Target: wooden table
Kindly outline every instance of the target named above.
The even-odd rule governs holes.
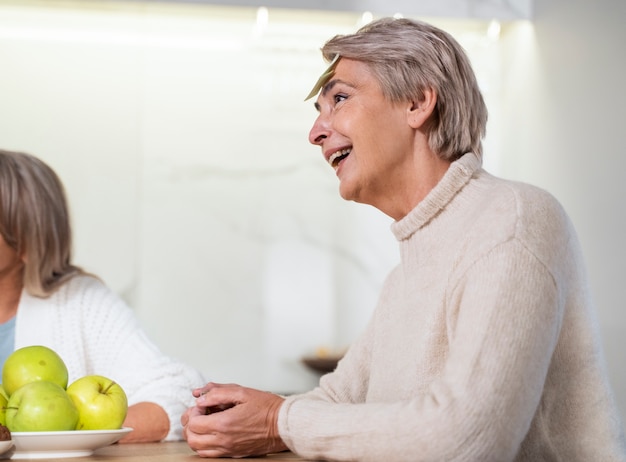
[[[201,458],[190,449],[186,442],[165,442],[161,443],[135,444],[116,444],[96,450],[92,456],[86,457],[78,457],[62,459],[37,459],[41,460],[59,461],[63,460],[77,462],[81,461],[90,462],[100,461],[141,462],[169,462],[188,461],[201,462],[207,460],[219,460],[223,461],[226,459],[211,459]],[[284,452],[256,458],[247,458],[242,460],[262,460],[266,462],[281,461],[301,461],[305,460],[290,452]]]

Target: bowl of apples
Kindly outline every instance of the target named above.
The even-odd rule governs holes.
[[[50,348],[40,345],[32,345],[15,350],[6,360],[2,370],[2,384],[0,388],[0,400],[3,404],[0,414],[0,424],[5,425],[10,432],[13,447],[9,451],[11,459],[33,459],[91,456],[94,450],[114,443],[130,432],[131,428],[122,427],[128,408],[127,397],[121,386],[109,378],[99,375],[86,375],[68,384],[68,370],[62,358]]]

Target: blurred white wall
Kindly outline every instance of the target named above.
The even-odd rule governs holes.
[[[166,353],[186,359],[215,381],[235,382],[280,392],[302,391],[315,385],[318,377],[299,364],[300,357],[323,347],[340,349],[348,345],[363,327],[373,309],[382,280],[397,258],[396,244],[388,228],[391,220],[372,208],[340,200],[334,172],[324,164],[318,149],[308,145],[307,134],[315,115],[311,102],[302,101],[324,66],[318,48],[333,34],[354,31],[362,22],[360,14],[270,10],[267,23],[257,20],[257,9],[140,3],[0,2],[0,147],[39,154],[59,172],[67,187],[74,216],[77,262],[100,275],[135,308],[148,333]],[[586,255],[605,340],[611,375],[623,412],[626,408],[626,375],[621,368],[621,336],[626,334],[619,290],[624,271],[624,183],[618,176],[624,169],[624,140],[617,134],[624,123],[624,93],[617,80],[624,73],[623,34],[612,9],[624,7],[605,0],[588,7],[559,0],[537,0],[535,23],[503,23],[499,36],[488,36],[489,22],[425,18],[452,32],[469,51],[490,109],[485,166],[494,173],[530,182],[550,190],[562,201],[577,225]]]
[[[624,340],[626,336],[626,304],[624,296],[624,280],[626,273],[626,207],[623,202],[626,195],[626,139],[623,134],[626,123],[626,94],[623,77],[626,73],[626,29],[622,26],[626,15],[626,3],[622,0],[600,0],[592,2],[572,2],[568,0],[535,0],[533,27],[518,25],[503,40],[503,94],[500,132],[502,174],[536,184],[549,190],[561,201],[573,220],[582,243],[599,318],[611,378],[622,415],[626,421],[626,369],[624,365]]]
[[[382,16],[389,16],[399,13],[406,15],[419,15],[433,17],[460,18],[479,18],[485,20],[496,18],[504,20],[529,19],[532,15],[532,0],[389,0],[162,0],[171,2],[188,3],[215,4],[227,4],[231,6],[263,6],[271,8],[281,8],[332,11],[355,11],[359,13],[366,11]],[[149,2],[153,0],[133,0]]]

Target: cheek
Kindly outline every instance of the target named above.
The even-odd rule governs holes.
[[[366,150],[367,154],[367,162],[380,168],[383,168],[389,164],[404,164],[407,159],[412,157],[413,149],[413,136],[412,131],[398,126],[380,124],[364,134],[360,147]]]
[[[340,135],[345,137],[352,138],[358,134],[358,130],[353,127],[358,127],[359,125],[353,118],[347,117],[343,117],[343,114],[340,112],[336,112],[333,117],[330,124],[332,129]]]

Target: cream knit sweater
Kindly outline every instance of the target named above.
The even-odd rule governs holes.
[[[45,345],[55,350],[68,366],[70,383],[82,376],[92,374],[103,375],[118,382],[128,395],[129,404],[145,401],[155,402],[164,408],[170,419],[170,431],[165,440],[182,440],[181,414],[195,402],[190,390],[203,385],[205,381],[201,374],[189,366],[166,356],[148,339],[130,308],[118,297],[98,280],[87,276],[77,276],[65,284],[48,299],[33,298],[24,291],[21,297],[16,320],[15,348],[31,345]]]
[[[468,154],[452,164],[443,179],[415,209],[391,227],[400,245],[401,264],[386,279],[375,313],[363,335],[352,346],[335,371],[323,377],[318,388],[306,394],[286,398],[279,415],[279,434],[293,451],[308,458],[334,460],[389,461],[524,461],[605,462],[626,460],[622,430],[605,373],[602,354],[581,253],[572,225],[556,200],[545,192],[530,186],[498,179],[483,171],[478,157]]]

